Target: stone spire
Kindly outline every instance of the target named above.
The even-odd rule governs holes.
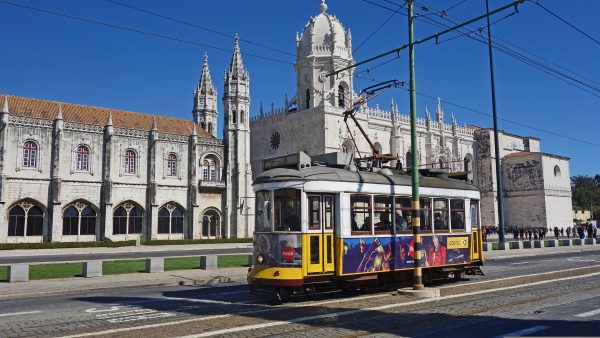
[[[239,37],[236,32],[235,39],[235,44],[229,70],[230,75],[234,78],[244,77],[245,73],[241,55],[239,44]]]
[[[59,102],[58,107],[58,113],[55,119],[56,120],[63,120],[62,106]]]
[[[444,115],[443,111],[441,107],[441,99],[439,96],[437,99],[437,110],[436,115],[438,123],[443,123],[444,119]]]
[[[263,104],[262,102],[260,103],[259,114],[260,118],[263,118],[264,117],[264,113]]]
[[[202,94],[215,93],[215,89],[213,85],[208,64],[208,56],[206,52],[204,55],[203,66],[198,87],[195,89]]]
[[[9,114],[9,102],[8,96],[5,96],[4,99],[2,110],[1,112],[7,114]]]
[[[158,130],[157,129],[157,126],[156,119],[157,118],[153,117],[151,130],[154,131]]]
[[[195,137],[196,135],[197,137],[196,123],[192,123],[192,132],[191,136]]]
[[[109,115],[108,120],[106,125],[109,126],[113,126],[112,111],[109,111]]]

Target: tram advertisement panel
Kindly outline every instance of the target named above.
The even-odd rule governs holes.
[[[277,266],[300,267],[302,264],[302,246],[301,248],[302,239],[300,234],[287,234],[265,233],[263,234],[255,234],[253,246],[254,250],[254,258],[260,253],[264,258],[264,265],[272,267]]]
[[[412,268],[414,264],[414,245],[412,236],[395,237],[386,237],[346,238],[343,243],[342,274],[395,270],[394,269]],[[423,245],[423,266],[434,266],[466,263],[470,262],[470,243],[468,235],[452,235],[440,234],[442,235],[422,236]]]

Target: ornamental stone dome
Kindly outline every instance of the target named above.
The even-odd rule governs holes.
[[[352,52],[351,35],[350,30],[346,31],[340,21],[333,15],[327,14],[327,6],[323,0],[320,6],[321,13],[315,17],[311,17],[305,26],[301,35],[296,37],[297,55],[298,58],[303,58],[311,56],[329,56],[333,55],[348,59],[352,59]]]

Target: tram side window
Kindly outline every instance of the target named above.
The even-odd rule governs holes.
[[[379,234],[387,234],[391,233],[392,225],[390,216],[392,211],[392,196],[374,196],[374,212],[375,232]]]
[[[479,212],[478,201],[472,200],[471,203],[471,228],[472,230],[477,229],[479,229]]]
[[[325,196],[324,199],[324,223],[325,229],[332,229],[334,225],[333,210],[334,204],[334,200],[333,196]]]
[[[318,230],[321,228],[321,224],[320,220],[321,220],[320,200],[320,196],[308,196],[308,224],[309,230]]]
[[[396,230],[401,233],[404,232],[409,233],[407,232],[412,232],[412,218],[411,214],[412,210],[411,205],[411,199],[407,197],[397,197],[396,200],[396,207],[395,211],[396,223]],[[423,220],[420,221],[423,223]]]
[[[450,201],[451,219],[451,227],[452,231],[460,232],[465,230],[465,222],[464,224],[465,217],[464,200],[458,199],[453,199]]]
[[[256,193],[255,220],[255,232],[271,232],[272,230],[273,212],[271,202],[271,191],[259,191]]]
[[[429,198],[421,198],[420,201],[420,209],[421,207],[420,216],[420,226],[421,232],[432,232],[432,228],[431,209],[431,199]]]
[[[434,199],[434,207],[433,211],[434,215],[434,227],[435,231],[448,231],[448,201],[445,199]]]
[[[371,196],[367,195],[351,195],[350,199],[351,205],[351,230],[352,235],[366,235],[372,233],[371,206]]]
[[[275,217],[275,231],[301,231],[300,222],[300,190],[296,189],[282,189],[274,191]]]

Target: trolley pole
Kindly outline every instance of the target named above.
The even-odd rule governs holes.
[[[414,13],[414,8],[413,0],[408,0],[408,17],[409,45],[408,43],[409,55],[410,83],[409,90],[410,96],[411,132],[411,142],[412,164],[411,177],[412,175],[412,216],[413,238],[414,246],[413,250],[414,254],[414,265],[413,290],[420,290],[425,289],[422,280],[422,246],[420,232],[420,216],[419,181],[419,154],[417,145],[416,108],[416,87],[414,63],[414,33],[413,29]]]
[[[500,153],[499,140],[498,125],[496,105],[495,85],[493,61],[492,44],[489,8],[489,0],[486,0],[486,13],[488,37],[489,61],[490,66],[491,86],[493,117],[494,136],[495,146],[495,156],[496,178],[497,201],[499,226],[498,230],[499,238],[499,242],[504,242],[505,235],[504,222],[504,217],[502,181],[502,173],[500,159]]]

